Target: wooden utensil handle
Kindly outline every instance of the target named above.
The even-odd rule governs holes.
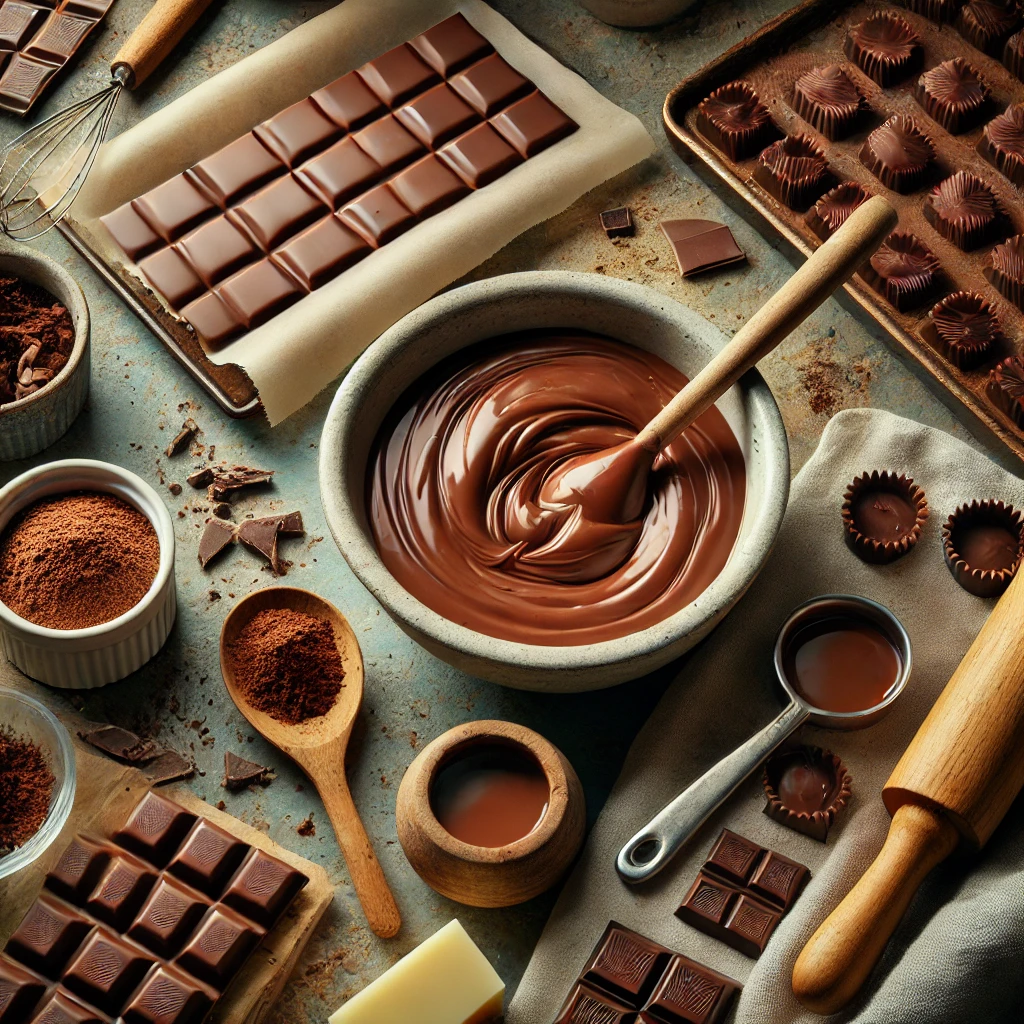
[[[641,446],[650,451],[660,451],[707,409],[747,371],[784,339],[867,260],[896,226],[897,214],[883,197],[875,196],[857,209],[840,229],[817,250],[764,306],[754,314],[726,346],[662,410],[637,436]]]
[[[340,778],[333,779],[330,787],[318,788],[346,862],[352,882],[373,933],[385,938],[393,937],[401,928],[401,918],[398,908],[356,808],[343,773]]]
[[[112,71],[124,66],[129,72],[128,87],[134,89],[148,78],[197,20],[210,4],[212,0],[157,0],[114,58]]]
[[[880,854],[844,899],[808,941],[794,965],[792,990],[802,1005],[819,1014],[835,1013],[849,1002],[867,978],[925,876],[954,849],[960,836],[956,828],[940,811],[909,803],[897,809]]]

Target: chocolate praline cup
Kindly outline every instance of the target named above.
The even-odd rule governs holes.
[[[833,180],[825,155],[809,136],[791,135],[775,142],[761,152],[753,173],[754,179],[768,192],[785,205],[797,211],[805,210],[826,190]]]
[[[990,373],[986,391],[993,404],[1003,411],[1019,427],[1024,430],[1024,364],[1018,356],[1012,355],[1000,362]]]
[[[975,292],[959,291],[944,298],[934,306],[929,315],[929,321],[921,329],[922,336],[948,360],[962,370],[973,370],[990,358],[997,347],[1005,341],[996,311],[985,298]]]
[[[926,198],[923,209],[926,220],[946,239],[964,251],[974,250],[992,242],[1006,233],[1006,219],[992,190],[985,181],[970,172],[958,171],[935,186]]]
[[[932,252],[914,235],[908,232],[893,232],[860,271],[865,280],[901,312],[910,310],[933,298],[941,283],[939,262]]]
[[[717,148],[728,155],[734,161],[743,160],[756,154],[780,134],[764,105],[752,87],[745,81],[735,81],[719,87],[698,105],[696,119],[697,128]]]
[[[1021,27],[1021,16],[1015,0],[973,0],[964,5],[960,10],[954,24],[957,31],[978,50],[998,58],[1007,39]]]
[[[924,110],[945,129],[954,135],[965,132],[976,126],[985,116],[990,94],[987,86],[976,69],[964,59],[958,57],[941,63],[920,76],[915,93],[915,97]]]
[[[991,121],[986,127],[976,147],[979,154],[1013,183],[1024,188],[1024,103],[1010,107]]]
[[[919,127],[912,117],[901,114],[895,114],[869,134],[862,147],[859,155],[861,163],[887,187],[902,194],[911,193],[923,185],[930,172],[935,160],[935,150],[931,140]]]
[[[1024,522],[1019,511],[1001,501],[974,501],[956,508],[942,528],[944,558],[950,571],[961,587],[974,595],[987,598],[997,597],[1005,591],[1019,568],[1024,547]]]
[[[852,782],[849,772],[838,756],[817,746],[798,746],[783,749],[772,754],[765,764],[762,780],[766,798],[764,813],[778,823],[824,843],[837,816],[846,806],[851,798]]]
[[[826,240],[841,227],[852,213],[870,197],[868,192],[859,183],[852,181],[845,181],[836,186],[819,199],[807,214],[805,220],[812,231],[822,240]]]
[[[863,561],[873,564],[888,564],[907,554],[917,543],[929,513],[925,493],[909,476],[876,470],[856,477],[845,491],[841,514],[847,546]]]
[[[890,86],[918,69],[923,61],[923,49],[919,35],[905,19],[892,12],[878,12],[850,29],[844,42],[844,52],[861,70],[882,87]]]
[[[860,90],[839,64],[815,68],[801,75],[794,84],[794,108],[800,116],[830,140],[840,139],[851,133],[855,128],[862,112],[867,108],[866,100]]]
[[[926,17],[930,20],[940,24],[951,23],[956,17],[965,0],[898,0],[903,7]]]
[[[1024,30],[1010,37],[1005,44],[1002,57],[1002,64],[1019,79],[1024,80]]]
[[[1024,235],[1018,234],[993,248],[990,259],[990,266],[985,268],[983,272],[986,277],[1002,294],[1019,308],[1024,310]]]

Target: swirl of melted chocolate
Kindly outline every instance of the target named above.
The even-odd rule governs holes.
[[[959,291],[945,297],[931,310],[930,317],[939,345],[950,360],[965,370],[974,367],[984,360],[997,342],[1002,339],[1001,327],[995,311],[991,304],[975,292]]]
[[[939,233],[963,250],[975,249],[992,240],[1002,215],[993,192],[982,179],[968,172],[958,171],[935,187],[926,199],[924,209],[925,217]]]
[[[873,282],[892,304],[903,312],[921,303],[936,287],[939,262],[932,252],[914,235],[908,232],[894,232],[870,259],[869,265],[877,279]]]
[[[841,183],[820,198],[807,216],[808,223],[817,236],[825,240],[838,230],[853,212],[869,198],[869,194],[858,182],[846,181]]]
[[[982,138],[978,145],[978,151],[982,156],[1015,184],[1024,185],[1024,103],[1010,107],[991,121],[986,127]]]
[[[961,58],[957,57],[941,63],[923,74],[918,81],[917,98],[927,113],[947,130],[955,134],[968,130],[975,125],[984,113],[989,94],[988,88],[974,67]]]
[[[853,61],[871,78],[881,86],[887,87],[914,70],[923,60],[923,49],[919,35],[904,18],[889,12],[878,12],[849,30],[845,43],[845,54]]]
[[[536,331],[494,339],[446,360],[400,399],[379,432],[371,461],[369,516],[377,548],[389,571],[406,590],[442,616],[489,636],[526,643],[553,646],[587,644],[620,637],[662,621],[697,598],[724,568],[738,534],[744,506],[746,475],[742,451],[722,414],[713,407],[660,454],[652,471],[642,517],[630,523],[580,523],[580,506],[545,502],[541,484],[566,460],[626,443],[686,384],[685,376],[656,356],[616,341],[568,331]]]
[[[860,154],[861,162],[887,187],[901,193],[911,192],[922,183],[935,157],[935,151],[932,142],[918,127],[915,121],[906,115],[895,114],[868,135]]]
[[[856,85],[838,64],[813,69],[800,76],[794,84],[794,110],[830,140],[839,139],[852,129],[861,112],[866,106],[866,101]]]
[[[725,152],[734,160],[745,159],[759,150],[777,133],[768,111],[752,87],[744,81],[735,81],[719,87],[698,105],[697,119],[699,128],[717,147]]]

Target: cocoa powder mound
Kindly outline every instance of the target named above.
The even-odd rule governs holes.
[[[116,495],[96,492],[75,492],[42,499],[16,515],[0,538],[0,600],[21,617],[39,625],[57,629],[79,629],[108,622],[133,608],[146,594],[159,570],[160,552],[157,534],[146,516]]]
[[[237,686],[252,706],[287,724],[294,724],[326,714],[335,703],[345,675],[331,623],[314,616],[286,609],[265,609],[254,616],[230,646]]]
[[[74,328],[70,313],[54,296],[44,289],[15,277],[0,277],[0,406],[26,397],[48,384],[66,364],[74,345]]]
[[[22,737],[16,737],[10,728],[0,728],[0,853],[8,853],[23,845],[40,829],[46,817],[55,780],[42,750],[34,743]]]

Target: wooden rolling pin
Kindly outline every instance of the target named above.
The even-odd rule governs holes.
[[[820,1014],[833,1013],[847,1004],[857,993],[875,965],[924,877],[961,842],[976,850],[985,844],[1024,784],[1024,645],[1021,634],[1024,621],[1024,571],[1019,571],[926,718],[883,789],[883,801],[893,820],[881,852],[859,881],[806,944],[793,969],[793,992],[803,1005]]]

